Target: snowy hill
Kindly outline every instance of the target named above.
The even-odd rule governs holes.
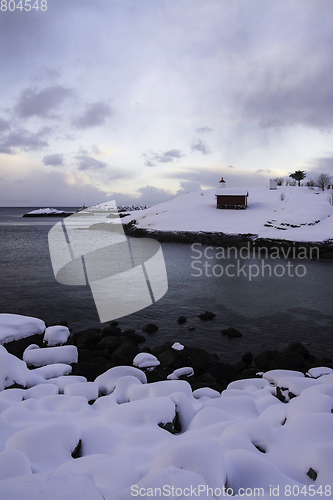
[[[135,219],[139,228],[162,231],[221,232],[227,234],[255,234],[262,238],[277,239],[284,239],[294,241],[325,241],[333,238],[333,207],[328,200],[328,196],[332,191],[321,192],[303,187],[289,186],[271,190],[265,187],[252,188],[248,190],[248,206],[246,210],[216,210],[216,190],[212,189],[189,193],[178,197],[172,200],[132,214],[123,219],[124,224]]]

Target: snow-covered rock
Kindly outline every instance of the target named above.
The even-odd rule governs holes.
[[[133,361],[133,365],[139,368],[143,368],[154,367],[160,365],[160,363],[158,359],[153,355],[149,353],[143,353],[143,352],[136,355]]]
[[[40,348],[36,345],[31,345],[26,348],[23,354],[23,359],[27,364],[35,367],[39,367],[46,366],[52,364],[61,363],[68,364],[77,363],[78,357],[78,351],[76,346],[72,345],[54,347],[44,348]]]
[[[3,344],[25,338],[37,334],[42,334],[45,330],[46,327],[45,322],[37,318],[14,314],[0,313],[0,344]]]
[[[53,364],[32,370],[0,345],[0,498],[7,500],[127,500],[135,496],[141,498],[160,497],[166,484],[167,498],[185,500],[188,496],[220,499],[233,495],[265,498],[294,498],[304,492],[316,499],[331,496],[333,485],[333,379],[331,370],[321,367],[306,375],[288,370],[271,370],[259,378],[232,381],[221,394],[207,387],[192,392],[190,384],[182,379],[148,383],[144,371],[132,366],[113,367],[90,383],[84,377],[64,375],[72,367],[64,364]],[[281,391],[292,392],[294,396],[283,403],[275,396],[278,386]],[[25,353],[56,349],[50,348],[29,348]],[[28,388],[7,388],[14,382]]]
[[[184,349],[184,345],[180,344],[182,343],[176,342],[170,347],[175,350],[180,351]]]
[[[194,371],[193,368],[189,367],[185,367],[174,370],[170,375],[167,376],[168,381],[169,380],[177,380],[181,378],[182,377],[191,377],[194,375]]]
[[[54,326],[46,328],[44,335],[44,341],[47,345],[51,347],[61,345],[66,343],[70,335],[70,332],[68,328],[64,326],[59,325],[56,326]]]

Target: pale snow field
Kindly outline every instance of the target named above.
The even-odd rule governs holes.
[[[137,355],[132,366],[114,367],[90,382],[80,376],[70,376],[71,365],[62,363],[66,346],[27,350],[26,353],[49,351],[43,358],[52,364],[30,370],[25,362],[8,353],[4,347],[9,339],[26,337],[40,331],[40,320],[23,316],[0,314],[0,329],[4,346],[0,346],[0,500],[128,500],[132,498],[222,498],[229,495],[269,498],[330,497],[333,483],[333,370],[325,367],[312,368],[308,374],[286,370],[274,370],[264,373],[261,378],[233,381],[221,394],[207,387],[193,391],[187,381],[178,379],[180,375],[191,376],[191,366],[174,371],[174,379],[148,384],[145,373],[135,366],[144,366],[151,371],[157,364],[157,358],[147,353]],[[177,415],[182,430],[174,435],[160,426],[174,422]],[[275,397],[277,386],[286,397],[286,404]],[[79,458],[71,457],[80,443]],[[15,382],[27,388],[8,388]],[[63,335],[63,328],[58,328],[59,336]],[[58,343],[53,332],[53,344]]]
[[[221,209],[216,209],[216,193],[225,191],[211,189],[188,193],[175,198],[169,201],[138,212],[134,212],[121,221],[127,223],[134,218],[138,223],[138,227],[143,228],[162,231],[221,232],[228,234],[245,234],[252,233],[262,238],[285,239],[295,241],[323,241],[333,238],[333,207],[329,203],[327,199],[332,190],[324,192],[296,186],[286,186],[273,190],[263,187],[249,188],[248,206],[245,210]],[[291,224],[298,227],[290,227],[285,224]]]

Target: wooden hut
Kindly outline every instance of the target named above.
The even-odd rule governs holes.
[[[221,209],[246,209],[247,203],[248,191],[243,189],[235,188],[236,189],[230,188],[224,188],[223,190],[219,190],[215,195],[217,204],[216,203],[216,208]]]

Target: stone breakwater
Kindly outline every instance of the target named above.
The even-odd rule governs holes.
[[[160,242],[169,242],[186,244],[199,243],[206,245],[241,248],[249,244],[251,248],[257,247],[267,248],[269,253],[271,251],[276,251],[276,248],[283,249],[286,254],[291,246],[297,251],[300,249],[306,249],[311,259],[311,251],[314,247],[318,248],[318,254],[320,258],[327,259],[333,259],[333,239],[328,239],[322,242],[298,242],[281,239],[272,239],[260,238],[255,234],[228,234],[217,232],[212,232],[168,231],[150,230],[142,228],[137,228],[136,221],[132,221],[124,226],[125,234],[129,236],[138,237],[149,237],[155,239]]]
[[[329,357],[316,357],[310,353],[306,347],[298,342],[289,344],[284,350],[268,350],[258,353],[246,352],[240,357],[239,361],[233,364],[225,364],[216,354],[212,354],[201,348],[167,342],[151,349],[147,345],[143,348],[139,347],[147,339],[142,333],[138,334],[133,330],[121,330],[115,320],[101,329],[89,329],[71,334],[62,345],[71,345],[76,347],[78,355],[77,362],[71,363],[71,374],[85,377],[89,381],[93,381],[99,376],[111,368],[118,366],[133,366],[133,360],[140,353],[150,354],[158,360],[159,364],[155,366],[150,365],[140,368],[145,372],[148,382],[156,382],[165,380],[177,370],[189,367],[193,370],[184,370],[179,372],[177,377],[190,383],[192,390],[208,387],[221,393],[232,381],[250,378],[260,377],[260,372],[277,369],[290,370],[296,370],[305,374],[312,368],[323,366],[333,368],[333,360]],[[4,346],[8,352],[24,360],[24,351],[32,344],[39,347],[48,349],[42,334],[36,334],[25,338],[6,343]],[[232,327],[220,333],[229,336],[234,343],[242,334]],[[145,333],[153,334],[159,327],[153,324],[148,324],[144,329]],[[202,315],[206,320],[206,316],[213,313],[206,312]]]

